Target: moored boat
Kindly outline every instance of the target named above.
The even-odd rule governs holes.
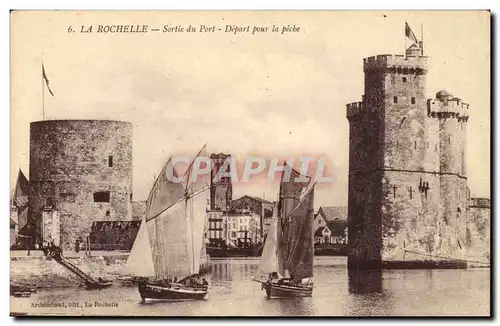
[[[92,290],[101,289],[107,288],[113,285],[113,282],[109,280],[97,280],[99,281],[91,282],[87,281],[86,283],[86,287],[88,290]]]
[[[278,297],[298,297],[311,296],[313,291],[313,268],[314,246],[313,235],[314,203],[314,182],[310,183],[310,178],[300,174],[285,163],[285,170],[282,175],[290,174],[290,179],[286,180],[282,177],[279,194],[259,265],[257,277],[252,279],[262,284],[261,288],[266,291],[267,298]]]
[[[137,282],[140,296],[143,301],[150,299],[157,300],[201,300],[208,294],[208,283],[199,276],[202,258],[206,253],[204,242],[204,231],[210,179],[204,175],[199,175],[195,178],[191,178],[194,163],[198,158],[207,157],[204,146],[186,172],[182,182],[173,182],[177,177],[176,170],[170,158],[165,165],[157,178],[146,203],[146,213],[139,230],[130,255],[127,264],[133,275],[142,278]]]
[[[139,290],[142,300],[150,299],[171,300],[199,300],[204,299],[208,292],[208,287],[198,287],[186,286],[182,284],[176,283],[171,283],[168,285],[160,285],[152,283],[139,283]]]

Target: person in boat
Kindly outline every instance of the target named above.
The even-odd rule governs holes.
[[[173,282],[176,283],[177,283],[178,279],[177,277],[174,277]]]
[[[203,278],[202,283],[203,286],[208,286],[209,284],[205,278]]]

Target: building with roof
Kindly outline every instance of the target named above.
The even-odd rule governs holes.
[[[241,197],[232,201],[230,205],[232,211],[241,212],[251,212],[257,214],[260,218],[260,229],[262,233],[261,236],[262,237],[266,234],[269,227],[271,218],[272,218],[274,209],[275,203],[264,199],[259,197],[253,196],[245,195]]]
[[[347,220],[347,207],[345,206],[321,206],[316,214],[317,217],[317,215],[321,215],[325,221],[331,221],[339,219],[343,220]]]
[[[315,231],[315,244],[347,244],[347,207],[339,206],[322,206],[315,215],[313,227]]]

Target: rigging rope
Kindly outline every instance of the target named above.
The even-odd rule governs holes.
[[[440,256],[428,254],[425,254],[417,252],[404,249],[404,252],[407,252],[419,255],[432,257],[446,259],[461,261],[467,262],[478,263],[483,264],[490,265],[490,262],[484,262],[471,260],[461,259],[457,259],[449,257]]]

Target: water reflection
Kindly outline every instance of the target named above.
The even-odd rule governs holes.
[[[256,275],[259,260],[242,259],[213,260],[211,274],[207,276],[210,286],[206,300],[174,303],[158,302],[143,305],[136,287],[124,287],[117,285],[101,291],[87,291],[83,289],[67,288],[47,290],[41,289],[30,298],[11,298],[11,305],[21,307],[23,312],[41,313],[31,307],[31,303],[44,302],[73,301],[82,303],[88,301],[115,301],[121,303],[119,308],[94,310],[88,309],[71,312],[76,315],[91,314],[157,316],[402,316],[429,316],[488,315],[490,310],[489,270],[430,270],[348,271],[346,261],[340,262],[338,257],[315,257],[314,274],[314,288],[312,298],[268,299],[260,284],[252,281],[251,277]],[[71,313],[68,308],[54,309],[50,312],[65,314]]]
[[[281,316],[315,316],[313,301],[310,297],[298,297],[296,298],[278,298],[266,299],[276,305],[277,310]]]
[[[216,263],[212,265],[211,279],[215,281],[232,281],[232,276],[233,272],[232,269],[233,265],[226,263]]]
[[[352,293],[364,294],[367,293],[382,293],[382,270],[368,270],[348,269],[348,276],[349,292]]]

